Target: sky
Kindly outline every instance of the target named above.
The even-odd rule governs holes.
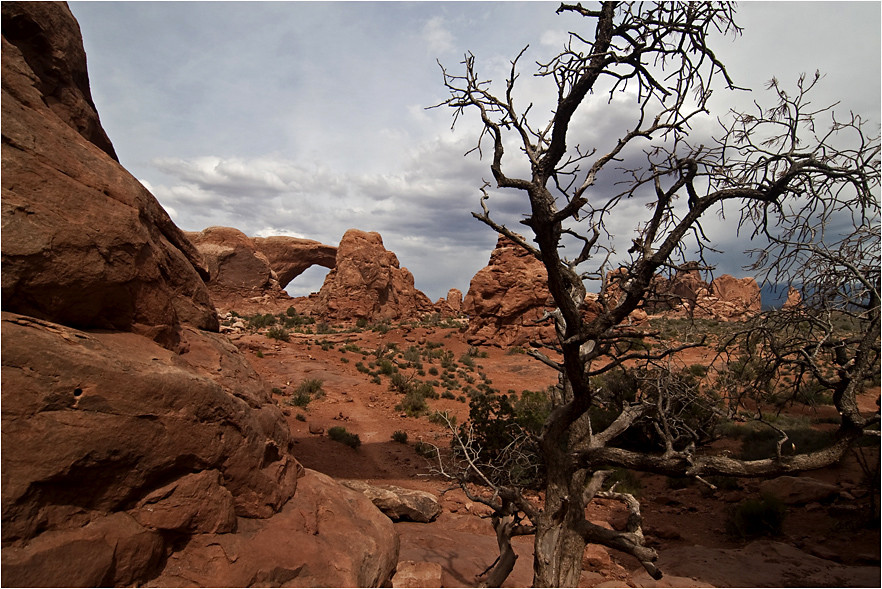
[[[481,76],[502,81],[512,59],[526,46],[517,104],[545,104],[550,95],[529,66],[558,54],[570,31],[586,31],[586,20],[573,14],[555,15],[559,2],[69,2],[83,35],[94,102],[123,165],[151,191],[182,230],[197,231],[216,225],[235,227],[251,236],[290,235],[336,245],[349,227],[381,233],[385,245],[415,277],[415,285],[435,301],[453,287],[466,293],[473,275],[487,264],[497,235],[470,215],[478,210],[482,179],[492,179],[489,159],[463,155],[476,144],[479,130],[476,113],[467,113],[452,130],[452,108],[426,109],[447,99],[438,62],[457,74],[465,52],[474,53]],[[792,88],[800,72],[825,74],[814,104],[839,102],[836,113],[858,112],[878,126],[880,119],[880,63],[882,4],[875,2],[741,2],[736,17],[743,35],[716,39],[715,50],[737,85],[752,92],[716,90],[713,116],[769,98],[762,90],[772,76]],[[712,258],[719,274],[745,275],[747,239],[736,234],[730,221],[709,220],[721,253]],[[601,145],[615,136],[615,122],[634,110],[600,96],[580,122],[589,131],[583,139]],[[492,192],[489,204],[499,221],[516,230],[529,205],[517,191]],[[619,252],[628,248],[640,207],[624,207],[611,224]],[[288,285],[288,292],[296,297],[318,291],[328,269],[313,267]]]

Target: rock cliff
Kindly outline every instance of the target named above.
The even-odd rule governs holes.
[[[343,236],[337,249],[335,266],[328,274],[313,304],[313,313],[332,320],[350,320],[365,319],[374,321],[381,320],[417,319],[423,314],[435,310],[427,295],[415,288],[413,275],[405,268],[400,268],[396,255],[385,249],[381,236],[377,233],[350,229]]]
[[[2,3],[2,220],[2,584],[6,586],[217,585],[362,585],[387,583],[397,558],[398,541],[391,523],[365,498],[301,467],[293,455],[290,430],[267,385],[228,340],[217,333],[217,314],[202,279],[210,276],[200,254],[148,191],[118,164],[91,102],[79,27],[65,3]]]
[[[170,347],[178,346],[183,323],[202,329],[218,330],[218,322],[202,277],[208,277],[200,255],[151,194],[114,159],[113,148],[100,126],[89,94],[85,58],[77,24],[66,6],[57,3],[3,3],[2,87],[2,305],[4,310],[80,327],[135,331]]]

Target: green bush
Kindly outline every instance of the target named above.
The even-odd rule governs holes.
[[[416,444],[415,443],[414,448],[418,455],[428,459],[433,459],[438,456],[438,452],[437,448],[430,444],[421,441]]]
[[[745,460],[755,460],[775,457],[777,445],[780,436],[779,432],[767,427],[760,429],[745,428],[747,432],[743,434],[740,457]],[[833,434],[829,432],[819,431],[807,427],[784,429],[789,439],[782,447],[782,455],[786,456],[813,452],[826,447],[833,441]]]
[[[727,533],[735,537],[743,539],[752,538],[760,536],[775,536],[781,533],[786,513],[786,508],[781,500],[772,495],[764,494],[760,499],[748,499],[741,502],[730,511],[726,524]]]
[[[412,389],[406,393],[401,402],[394,408],[399,411],[404,411],[408,416],[415,417],[423,414],[428,410],[428,406],[425,400],[425,396],[415,389]]]
[[[440,411],[435,411],[428,417],[429,421],[435,424],[443,426],[456,426],[456,417],[447,411],[439,412]]]
[[[290,336],[289,332],[285,327],[277,326],[273,326],[267,331],[266,336],[272,339],[288,342],[290,340]]]
[[[323,397],[325,393],[322,387],[323,383],[322,379],[305,379],[297,386],[288,403],[295,406],[306,407],[312,400]]]
[[[396,431],[392,433],[391,438],[395,442],[403,444],[407,444],[408,436],[406,432],[400,430],[396,430]]]
[[[275,315],[271,314],[258,314],[260,313],[247,317],[247,326],[251,329],[255,330],[271,326],[275,324],[277,319]]]
[[[335,441],[346,445],[356,450],[361,444],[359,436],[347,431],[345,427],[339,426],[333,426],[328,431],[329,438]]]

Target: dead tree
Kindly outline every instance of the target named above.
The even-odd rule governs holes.
[[[801,79],[793,97],[773,83],[774,105],[747,113],[732,113],[721,124],[721,137],[694,146],[690,141],[691,123],[705,114],[712,84],[717,80],[734,89],[733,82],[707,42],[711,31],[738,34],[731,5],[723,3],[604,3],[595,9],[563,4],[557,11],[584,16],[589,33],[572,33],[565,49],[535,71],[557,84],[557,101],[549,117],[537,125],[530,105],[518,103],[519,63],[527,47],[514,60],[500,93],[478,75],[475,56],[467,54],[462,75],[441,68],[450,97],[441,104],[455,109],[454,123],[467,112],[477,112],[483,127],[475,150],[491,157],[490,169],[497,188],[519,190],[530,204],[523,224],[533,233],[530,240],[494,220],[488,204],[490,183],[484,182],[477,219],[509,238],[544,264],[556,309],[546,318],[556,326],[557,340],[552,352],[532,350],[534,356],[560,373],[549,416],[531,443],[542,470],[543,504],[527,498],[521,488],[487,473],[505,466],[483,463],[464,429],[459,439],[459,479],[474,498],[492,506],[501,555],[485,582],[498,586],[514,566],[509,542],[514,534],[534,534],[534,586],[577,586],[585,544],[596,543],[632,554],[657,579],[656,552],[644,545],[638,503],[632,496],[602,489],[610,465],[677,476],[725,475],[763,477],[823,467],[837,461],[880,417],[860,415],[854,397],[879,357],[879,284],[878,261],[879,209],[879,135],[867,136],[859,116],[820,129],[826,109],[811,109],[806,96],[814,82]],[[858,342],[806,337],[787,356],[811,371],[821,349],[833,353],[839,376],[822,382],[834,389],[833,401],[844,417],[834,444],[822,451],[750,461],[696,452],[697,435],[671,411],[686,394],[664,375],[670,358],[701,339],[660,351],[638,344],[654,334],[628,325],[628,316],[652,297],[656,275],[683,265],[692,246],[702,264],[714,241],[703,231],[702,220],[730,209],[740,213],[737,224],[781,248],[774,261],[758,259],[758,267],[792,277],[806,257],[822,258],[846,272],[854,312],[869,334]],[[631,126],[604,149],[574,145],[574,117],[592,101],[610,102],[623,96],[634,98]],[[606,424],[592,423],[592,409],[607,402],[601,377],[624,366],[640,367],[658,383],[635,392]],[[646,218],[635,223],[636,235],[626,257],[612,266],[613,249],[608,220],[630,200],[646,204]],[[625,502],[631,514],[627,531],[611,531],[585,520],[586,504],[602,493]],[[638,422],[651,422],[662,443],[658,451],[635,451],[616,446],[615,441]],[[875,251],[843,238],[841,250],[830,250],[832,224],[846,219],[847,235],[868,235],[877,242]],[[615,193],[600,192],[597,180],[605,176],[625,182]],[[597,280],[601,286],[596,303],[587,299],[584,280]],[[530,170],[521,177],[512,174],[512,151]],[[756,324],[755,337],[772,329]],[[819,277],[805,275],[802,284],[812,284]],[[475,483],[489,490],[489,495],[477,493]],[[775,349],[768,338],[760,348]]]

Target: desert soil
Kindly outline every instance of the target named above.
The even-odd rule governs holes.
[[[495,539],[484,505],[474,504],[433,469],[433,462],[417,454],[414,447],[419,440],[447,448],[451,439],[445,427],[430,422],[426,417],[409,417],[395,409],[402,395],[389,390],[388,377],[377,384],[355,367],[357,362],[369,363],[376,348],[394,343],[400,351],[429,342],[441,343],[457,360],[470,349],[459,329],[397,327],[385,333],[369,331],[315,335],[292,333],[289,342],[281,342],[257,333],[238,332],[229,335],[259,373],[272,384],[296,440],[295,454],[303,465],[335,477],[429,491],[442,499],[443,512],[430,524],[404,522],[395,524],[401,539],[400,561],[428,561],[442,565],[442,586],[478,586],[480,573],[498,556]],[[789,506],[782,536],[746,542],[730,538],[724,530],[727,513],[739,500],[758,495],[758,482],[740,480],[740,490],[712,491],[696,483],[681,489],[671,489],[665,476],[641,475],[641,502],[648,542],[660,552],[659,565],[666,577],[654,582],[630,556],[598,547],[588,547],[582,587],[880,586],[879,522],[869,525],[864,507],[869,500],[861,484],[862,472],[852,458],[843,465],[810,475],[839,485],[846,493],[831,503]],[[544,389],[557,381],[554,371],[528,356],[493,347],[481,347],[477,367],[500,392]],[[505,587],[529,586],[532,578],[531,538],[516,538],[515,547],[520,557]],[[304,408],[285,404],[303,379],[322,379],[325,395]],[[617,504],[599,500],[588,507],[591,520],[615,527],[624,524],[624,514]],[[362,445],[356,450],[313,432],[337,425],[359,435]],[[461,423],[468,417],[468,404],[457,399],[429,400],[430,411],[449,411]],[[396,443],[390,438],[395,431],[407,432],[407,444]],[[861,400],[873,411],[878,389]],[[354,344],[362,351],[342,350],[345,344]],[[706,361],[699,353],[686,363]]]

